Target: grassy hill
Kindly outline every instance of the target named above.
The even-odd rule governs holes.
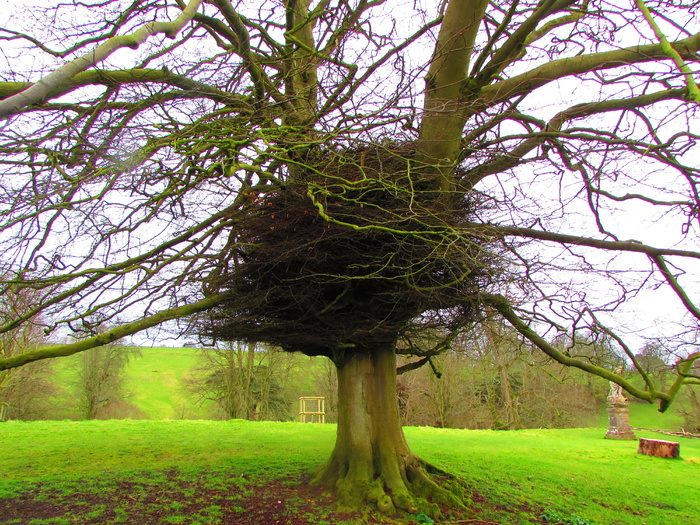
[[[227,523],[347,525],[354,523],[378,523],[355,515],[334,516],[322,493],[308,491],[298,482],[326,460],[333,446],[335,425],[236,421],[147,421],[13,422],[0,424],[3,453],[0,457],[0,524],[55,525],[125,523],[153,524],[168,523],[213,525]],[[680,437],[682,459],[668,460],[636,455],[637,442],[603,440],[604,429],[485,431],[408,427],[405,432],[413,450],[423,458],[466,479],[474,492],[473,520],[460,523],[524,525],[545,523],[543,514],[553,523],[585,525],[687,525],[700,522],[700,508],[697,496],[700,491],[700,440]],[[276,513],[273,522],[256,517],[262,509]],[[640,437],[662,437],[652,433],[642,432]],[[445,519],[436,524],[458,523]]]
[[[140,348],[140,353],[130,360],[126,373],[127,377],[126,390],[131,393],[130,401],[137,405],[148,419],[168,419],[205,418],[208,414],[209,405],[199,406],[185,388],[185,380],[199,364],[198,350],[188,348]]]
[[[128,395],[127,401],[135,405],[136,411],[126,414],[131,418],[138,418],[158,420],[181,419],[210,419],[216,411],[212,402],[199,403],[197,397],[187,390],[186,381],[202,363],[199,349],[191,348],[149,347],[124,347],[134,351],[124,372],[126,380],[125,389]],[[56,360],[54,368],[56,381],[62,392],[53,400],[57,408],[51,419],[79,419],[75,406],[75,401],[71,386],[75,379],[75,364],[79,356],[75,355]],[[320,374],[324,358],[312,358],[298,354],[285,354],[284,358],[292,363],[289,367],[294,375],[290,382],[295,386],[290,394],[294,400],[300,396],[319,395],[315,390],[311,380],[314,374]]]
[[[181,419],[186,417],[201,418],[206,417],[206,407],[198,407],[185,389],[184,380],[198,364],[198,355],[196,350],[187,348],[149,347],[128,347],[135,351],[124,371],[125,379],[125,389],[128,394],[128,401],[136,405],[141,417],[148,419]],[[62,393],[54,399],[58,408],[54,419],[73,419],[78,417],[75,406],[72,385],[75,379],[74,367],[80,356],[74,355],[56,361],[54,368],[56,381]]]

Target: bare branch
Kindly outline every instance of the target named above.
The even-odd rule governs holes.
[[[578,359],[572,358],[561,352],[540,336],[516,315],[505,297],[498,295],[484,295],[483,300],[488,304],[498,310],[505,319],[525,337],[551,358],[566,366],[575,367],[620,385],[632,395],[638,398],[652,403],[657,399],[661,401],[661,411],[665,411],[673,399],[671,395],[659,392],[642,390],[634,386],[631,382],[616,374],[606,369]]]
[[[664,259],[663,255],[679,255],[677,254],[670,254],[660,253],[649,253],[649,258],[655,263],[670,286],[683,303],[686,308],[694,317],[700,321],[700,310],[688,296],[668,267]]]
[[[26,107],[45,101],[55,90],[59,89],[78,74],[94,66],[119,49],[125,47],[136,49],[149,37],[161,33],[165,34],[169,38],[174,38],[186,23],[190,21],[201,4],[203,0],[191,0],[189,4],[177,18],[171,22],[158,22],[148,23],[130,35],[114,36],[98,46],[95,50],[71,61],[19,93],[0,101],[0,118],[5,118],[14,114]]]
[[[0,371],[18,367],[34,361],[59,357],[64,357],[110,343],[171,320],[187,317],[202,311],[208,310],[227,298],[227,294],[218,294],[190,304],[165,310],[131,323],[125,324],[93,337],[75,343],[48,347],[27,352],[10,357],[0,359]]]
[[[648,246],[634,240],[626,241],[611,241],[594,239],[586,237],[551,232],[527,228],[511,226],[492,226],[488,227],[496,234],[511,236],[515,236],[554,242],[558,243],[592,247],[604,250],[631,252],[646,254],[651,257],[666,256],[679,256],[700,259],[700,252],[667,248],[659,248]]]

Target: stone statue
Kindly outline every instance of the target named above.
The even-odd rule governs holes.
[[[608,402],[609,427],[605,437],[609,439],[635,440],[636,437],[629,423],[629,418],[628,399],[624,396],[622,387],[616,383],[610,381],[610,392],[607,398]],[[622,369],[618,368],[615,372],[618,376],[622,373]]]
[[[622,403],[627,401],[626,397],[624,396],[622,387],[618,384],[611,381],[610,384],[610,392],[608,398],[609,403]],[[621,370],[615,372],[619,374]]]

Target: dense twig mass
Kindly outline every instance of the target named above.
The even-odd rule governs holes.
[[[416,193],[411,186],[411,145],[310,153],[296,179],[259,199],[236,224],[229,246],[222,254],[221,263],[205,280],[208,292],[230,290],[232,298],[214,311],[207,333],[215,337],[263,341],[310,354],[332,356],[335,348],[365,347],[376,341],[394,341],[413,321],[431,311],[443,311],[441,323],[449,328],[475,320],[480,309],[478,295],[497,277],[497,258],[488,245],[495,242],[475,225],[466,233],[480,204],[469,194],[449,207],[428,192]]]

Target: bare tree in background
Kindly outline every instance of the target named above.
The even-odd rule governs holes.
[[[700,354],[687,344],[700,319],[697,305],[698,223],[697,112],[700,95],[695,79],[700,45],[698,3],[651,1],[621,6],[596,0],[402,2],[398,0],[211,2],[174,0],[152,3],[111,1],[29,9],[0,31],[5,63],[0,84],[1,245],[7,290],[33,288],[40,295],[34,307],[0,327],[6,333],[41,315],[49,333],[129,319],[102,335],[0,359],[0,370],[79,352],[176,319],[188,320],[170,328],[226,340],[260,341],[332,360],[338,371],[338,438],[332,458],[314,482],[334,487],[345,506],[373,503],[383,511],[439,512],[433,501],[460,508],[466,501],[454,484],[442,489],[433,480],[435,469],[412,454],[402,434],[396,398],[396,352],[417,356],[414,367],[447,350],[457,336],[485,318],[502,317],[550,358],[618,383],[631,394],[666,409],[683,385],[700,383],[691,366]],[[665,289],[675,301],[678,342],[674,381],[663,392],[648,373],[641,388],[609,369],[560,350],[548,342],[556,331],[606,333],[633,365],[638,364],[626,338],[632,331],[630,309],[651,304]]]
[[[451,350],[431,358],[432,366],[400,376],[400,403],[404,423],[412,425],[429,425],[441,427],[504,429],[574,427],[589,426],[597,421],[601,406],[609,391],[609,383],[595,376],[554,362],[526,340],[511,325],[491,319],[465,334],[452,344]],[[598,365],[613,369],[619,366],[621,358],[611,353],[605,341],[586,340],[581,333],[577,345],[567,345],[564,338],[558,337],[551,343],[564,351],[574,346],[584,347],[575,354]]]
[[[75,375],[73,387],[81,417],[89,420],[101,418],[111,419],[123,412],[129,395],[125,385],[126,377],[125,369],[129,361],[138,350],[126,348],[120,345],[111,344],[87,350],[75,358],[72,365]]]
[[[292,415],[292,409],[286,391],[289,385],[289,362],[285,362],[279,350],[256,350],[254,343],[246,345],[231,343],[223,348],[201,350],[201,366],[197,368],[187,382],[187,389],[201,402],[206,400],[214,402],[224,419],[235,418],[254,420],[289,420]]]
[[[49,362],[43,361],[29,364],[25,367],[0,371],[0,421],[6,421],[10,419],[41,419],[49,416],[52,408],[50,398],[58,392],[53,382],[52,366]],[[0,334],[0,358],[6,358],[35,350],[45,344],[42,330],[37,317],[11,330]],[[7,289],[0,298],[0,318],[4,324],[12,321],[33,307],[34,295],[32,288],[23,289]]]

